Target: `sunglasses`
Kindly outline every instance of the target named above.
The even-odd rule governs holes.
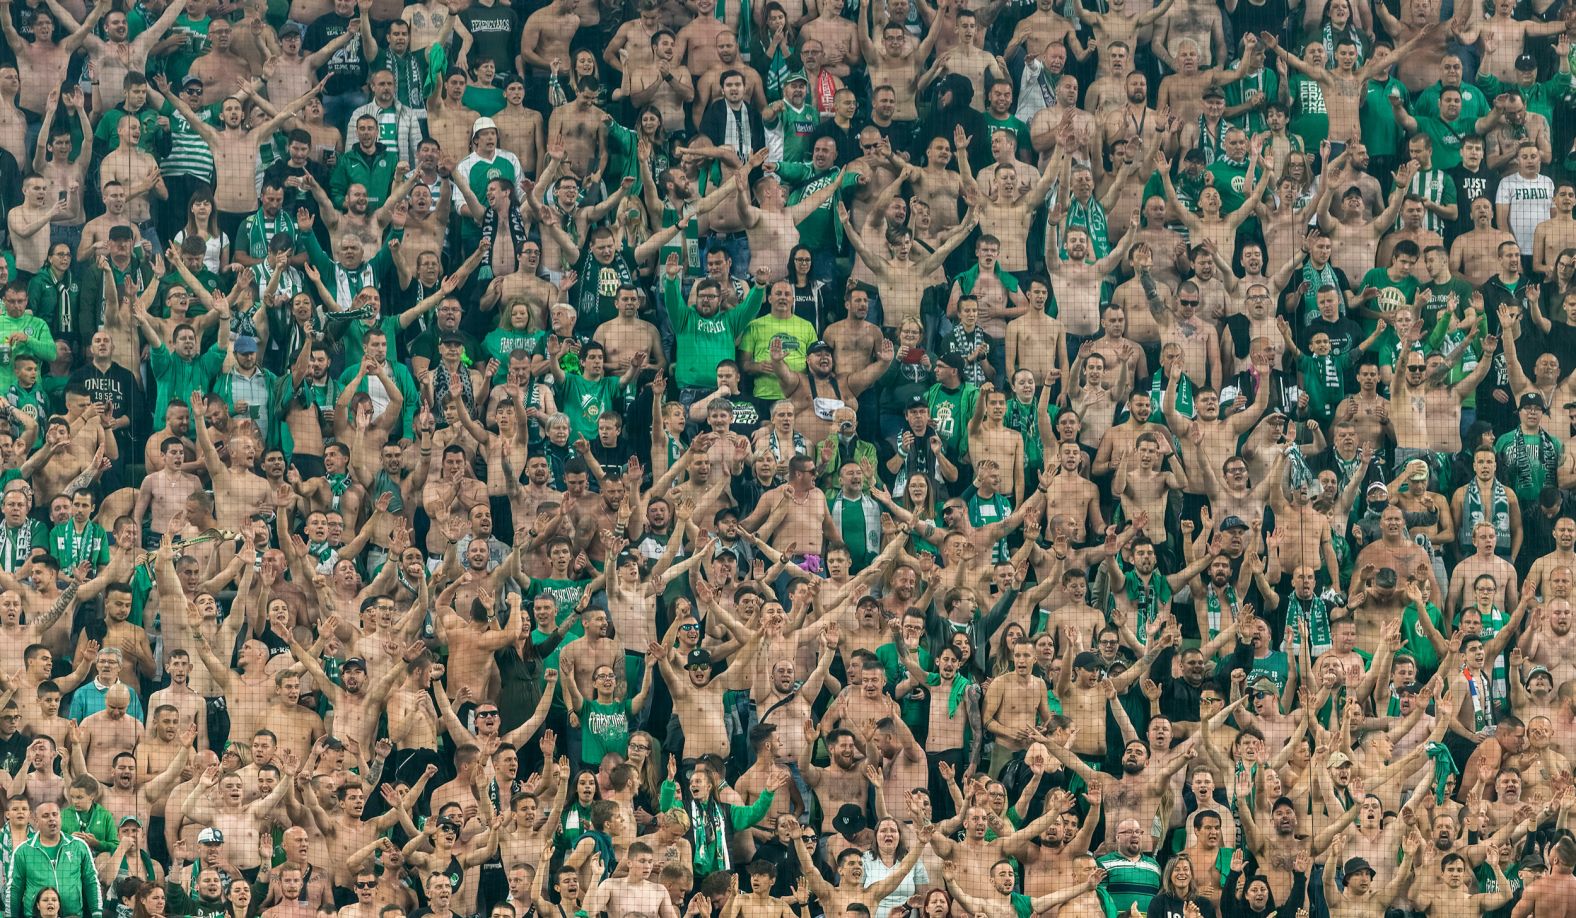
[[[494,710],[489,711],[478,711],[476,717],[498,717],[501,712]]]
[[[376,881],[355,881],[355,888],[366,889],[371,889],[375,888],[377,884]]]

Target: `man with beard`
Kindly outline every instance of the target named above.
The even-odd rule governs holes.
[[[1057,300],[1058,316],[1066,328],[1068,352],[1079,355],[1083,341],[1094,337],[1100,326],[1101,312],[1101,290],[1104,278],[1120,264],[1138,238],[1137,232],[1127,231],[1115,248],[1096,260],[1098,249],[1092,241],[1088,230],[1080,225],[1069,225],[1056,241],[1057,233],[1047,232],[1046,270],[1053,282],[1053,289],[1058,292]],[[1065,259],[1059,252],[1065,246]]]
[[[290,631],[289,643],[292,656],[312,676],[314,685],[319,691],[327,694],[333,706],[332,734],[344,741],[359,743],[363,749],[371,747],[372,733],[385,702],[402,674],[404,666],[391,660],[376,680],[369,680],[366,661],[358,657],[349,659],[342,664],[338,684],[327,677],[316,656],[301,646]],[[424,646],[419,640],[404,646],[401,654],[402,662],[409,663],[419,656]],[[323,632],[332,633],[340,628],[339,620],[331,615],[322,625]]]
[[[973,915],[988,918],[1016,918],[1025,914],[1038,914],[1055,909],[1077,897],[1094,890],[1106,881],[1106,872],[1103,868],[1090,873],[1081,883],[1067,886],[1063,889],[1033,898],[1015,892],[1017,880],[1015,867],[1012,861],[1003,859],[992,866],[989,875],[992,888],[988,896],[977,898],[960,889],[955,882],[955,870],[951,862],[945,862],[944,869],[946,887],[957,903]]]
[[[1065,639],[1063,646],[1063,660],[1056,679],[1055,691],[1064,713],[1073,723],[1066,747],[1073,753],[1091,762],[1100,762],[1106,758],[1105,719],[1109,697],[1102,683],[1104,664],[1098,655],[1089,651],[1075,652],[1079,642]],[[1109,680],[1120,693],[1136,682],[1171,639],[1169,629],[1146,647],[1145,657],[1122,674]]]
[[[1576,868],[1576,841],[1566,835],[1548,850],[1549,868],[1547,876],[1527,884],[1511,913],[1512,918],[1567,918],[1576,912],[1576,877],[1572,877],[1572,870]]]
[[[1196,745],[1188,745],[1184,751],[1169,756],[1163,765],[1150,768],[1150,750],[1145,742],[1134,738],[1126,743],[1121,759],[1121,777],[1096,772],[1080,756],[1073,753],[1080,728],[1075,724],[1071,729],[1066,747],[1041,733],[1036,736],[1061,763],[1089,785],[1101,784],[1106,834],[1116,838],[1116,848],[1130,861],[1141,852],[1153,852],[1160,841],[1149,829],[1137,829],[1130,839],[1123,830],[1127,825],[1152,826],[1172,777],[1195,759],[1198,753]],[[1139,673],[1148,668],[1141,663],[1130,668],[1129,673]],[[1232,710],[1240,706],[1244,699],[1231,705]]]
[[[780,337],[772,340],[769,346],[770,367],[781,387],[782,397],[794,402],[801,432],[812,442],[824,441],[832,432],[833,415],[840,408],[856,404],[860,395],[879,380],[893,360],[895,349],[890,341],[883,340],[879,346],[877,359],[862,370],[840,380],[836,374],[832,346],[824,341],[817,341],[808,347],[803,371],[792,370],[786,361],[783,343]]]

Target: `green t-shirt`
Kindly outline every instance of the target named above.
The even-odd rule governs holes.
[[[573,613],[590,581],[586,580],[547,578],[531,578],[523,598],[527,604],[544,595],[553,598],[558,608],[555,624],[561,624]],[[566,636],[578,636],[584,632],[578,622]]]
[[[571,425],[571,438],[582,436],[589,440],[597,438],[597,421],[604,412],[615,410],[620,399],[621,383],[618,377],[605,376],[595,381],[588,380],[577,373],[568,373],[558,387],[561,410],[569,417]]]
[[[630,729],[630,708],[628,700],[606,704],[585,698],[578,713],[581,735],[581,761],[588,768],[599,768],[603,758],[609,752],[615,752],[622,756],[627,754]]]
[[[1557,468],[1563,456],[1563,444],[1558,438],[1549,438],[1546,442],[1541,434],[1523,434],[1519,428],[1503,435],[1494,443],[1494,450],[1499,457],[1503,478],[1516,494],[1523,506],[1531,506],[1541,492],[1547,479],[1548,465]],[[1552,451],[1552,457],[1545,456],[1545,450]]]
[[[674,373],[677,386],[714,388],[717,384],[716,369],[722,360],[733,359],[736,353],[736,343],[757,316],[764,294],[764,288],[756,285],[735,308],[703,317],[687,303],[682,293],[679,280],[663,277],[662,290],[669,320],[674,329],[677,344]]]
[[[840,194],[835,193],[798,223],[801,243],[813,250],[834,249],[841,248],[842,228],[836,217],[834,206]],[[784,162],[778,165],[777,176],[791,188],[788,201],[791,207],[838,179],[840,173],[835,168],[817,172],[811,162]],[[853,172],[841,175],[841,188],[846,189],[857,184],[858,178]]]
[[[1392,76],[1385,82],[1369,79],[1366,83],[1363,105],[1359,111],[1360,127],[1362,140],[1373,156],[1391,156],[1399,151],[1403,135],[1388,101],[1392,93],[1397,94],[1404,104],[1407,98],[1407,91],[1404,85]]]
[[[764,364],[770,361],[770,347],[774,338],[782,338],[785,364],[794,372],[804,372],[808,348],[817,340],[815,328],[806,320],[795,315],[783,319],[767,314],[749,321],[737,348],[757,362]],[[752,393],[758,399],[775,400],[783,397],[782,388],[775,374],[768,372],[753,378]]]
[[[1294,71],[1289,76],[1288,80],[1293,112],[1288,124],[1288,131],[1303,138],[1306,149],[1316,149],[1328,137],[1329,121],[1322,85]]]
[[[932,427],[943,442],[950,458],[955,459],[966,454],[968,447],[968,424],[974,413],[979,391],[975,385],[964,383],[957,390],[949,391],[937,383],[926,393],[932,419]]]
[[[795,111],[785,100],[778,122],[782,132],[783,142],[783,150],[782,161],[787,162],[797,162],[809,159],[811,151],[811,140],[820,125],[820,114],[814,104],[807,101],[806,107]]]
[[[1444,122],[1435,115],[1417,114],[1415,118],[1420,133],[1429,137],[1433,146],[1432,164],[1435,169],[1448,171],[1461,163],[1460,146],[1462,139],[1474,133],[1475,120],[1463,114],[1453,122]]]
[[[1375,267],[1366,273],[1358,287],[1359,292],[1371,288],[1378,291],[1378,297],[1367,304],[1367,308],[1379,313],[1392,313],[1396,310],[1411,305],[1418,288],[1418,282],[1410,273],[1397,280],[1391,278],[1387,269]],[[1359,315],[1354,316],[1366,335],[1372,333],[1378,323],[1376,319]]]

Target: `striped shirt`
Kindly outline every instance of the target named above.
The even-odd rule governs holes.
[[[1108,873],[1104,885],[1114,902],[1118,915],[1127,912],[1132,904],[1137,903],[1140,913],[1147,912],[1150,901],[1160,891],[1161,879],[1161,870],[1157,862],[1150,856],[1141,854],[1134,860],[1113,852],[1099,857],[1096,864]]]
[[[161,113],[169,118],[171,138],[170,153],[159,162],[162,174],[188,176],[200,179],[212,184],[214,180],[215,166],[212,152],[205,140],[171,104],[167,101]],[[215,124],[213,106],[196,111],[198,115],[209,124]]]

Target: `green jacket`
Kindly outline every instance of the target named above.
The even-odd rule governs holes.
[[[97,840],[99,850],[113,850],[118,844],[118,831],[116,822],[112,814],[101,804],[95,802],[85,816],[69,805],[62,808],[61,815],[61,830],[64,834],[74,836],[78,833],[87,833]]]
[[[171,398],[188,399],[192,391],[197,390],[206,394],[210,391],[214,377],[220,373],[227,352],[216,345],[194,358],[188,360],[178,357],[163,343],[150,352],[150,368],[157,385],[157,398],[152,417],[156,420],[163,419]]]
[[[85,843],[70,835],[63,834],[59,844],[51,849],[46,849],[35,835],[13,852],[6,890],[6,914],[12,918],[32,918],[32,904],[38,893],[45,888],[56,888],[61,900],[61,914],[86,918],[103,918],[103,904],[101,891],[91,851]]]
[[[12,346],[12,358],[25,354],[34,356],[46,365],[57,357],[57,348],[51,331],[43,320],[31,315],[13,318],[7,314],[0,313],[0,344],[6,341],[14,334],[21,332],[26,337]],[[0,392],[14,384],[16,379],[11,360],[0,363]],[[41,367],[41,377],[48,367]]]
[[[267,429],[263,431],[266,440],[265,449],[279,448],[279,443],[285,404],[292,390],[286,378],[279,376],[264,368],[258,367],[269,395],[267,405]],[[220,372],[214,379],[212,393],[224,401],[231,412],[235,412],[236,406],[233,391],[233,373]]]
[[[343,208],[346,192],[351,184],[362,184],[367,190],[369,211],[377,210],[385,202],[394,183],[398,156],[395,151],[380,143],[375,153],[368,155],[361,150],[358,143],[353,143],[338,159],[330,178],[329,194],[336,207]]]

